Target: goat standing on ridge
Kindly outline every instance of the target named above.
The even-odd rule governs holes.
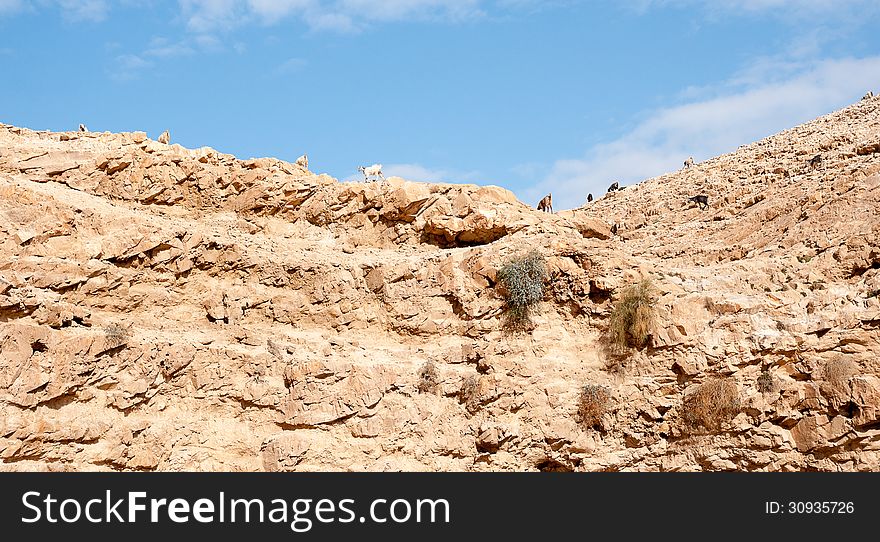
[[[385,178],[382,172],[382,164],[376,164],[367,167],[363,166],[359,166],[358,169],[364,176],[364,182],[368,181],[372,178],[378,178],[384,181]]]
[[[548,194],[548,195],[541,199],[537,205],[537,210],[553,213],[552,204],[552,194]]]

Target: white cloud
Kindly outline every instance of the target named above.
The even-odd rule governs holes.
[[[245,15],[245,4],[240,0],[180,0],[180,6],[189,29],[200,33],[231,28],[237,25]]]
[[[684,159],[693,155],[697,161],[735,150],[739,145],[748,143],[820,116],[857,100],[880,81],[880,56],[858,59],[850,58],[793,64],[775,76],[768,64],[754,66],[715,89],[716,95],[676,106],[658,110],[646,116],[635,128],[618,139],[593,146],[580,157],[557,161],[539,185],[521,191],[524,201],[531,201],[551,190],[560,209],[581,206],[588,193],[601,196],[612,182],[619,181],[625,185],[680,168]],[[765,74],[765,80],[754,74]]]
[[[369,21],[391,21],[409,18],[440,18],[456,20],[462,20],[482,16],[485,12],[481,9],[479,0],[340,0],[336,2],[323,2],[324,10],[347,14],[353,17]]]
[[[126,81],[136,79],[144,69],[152,66],[152,63],[137,55],[128,54],[120,55],[115,58],[115,63],[109,73],[111,79],[118,81]]]
[[[24,3],[20,0],[0,0],[0,15],[9,14],[14,13],[20,11],[24,7]]]
[[[272,23],[277,21],[296,12],[301,12],[305,10],[314,8],[317,3],[313,0],[248,0],[247,3],[250,10],[266,22]]]
[[[673,6],[697,6],[719,11],[755,13],[764,11],[785,9],[789,14],[825,11],[838,11],[844,8],[872,5],[875,0],[631,0],[631,4],[641,11],[645,11],[654,7]]]
[[[22,12],[32,14],[40,11],[57,9],[61,14],[63,18],[71,22],[100,22],[105,20],[110,9],[110,3],[106,0],[0,0],[0,16],[17,14]]]
[[[219,38],[211,34],[202,33],[194,37],[192,41],[195,46],[203,52],[217,52],[225,50],[224,42]]]
[[[156,66],[160,61],[189,56],[199,52],[215,52],[224,50],[224,46],[220,40],[209,34],[199,34],[176,41],[163,37],[153,37],[141,51],[137,53],[122,54],[115,57],[115,62],[109,74],[111,78],[117,81],[126,81],[136,79],[144,72]],[[112,44],[111,49],[117,49],[119,44]]]
[[[106,18],[109,8],[108,3],[104,0],[56,0],[65,18],[75,22],[84,21],[100,22]]]
[[[282,76],[292,74],[300,71],[306,67],[307,61],[301,58],[290,58],[279,65],[275,68],[274,73],[277,76]]]
[[[872,14],[880,13],[880,4],[875,0],[629,0],[628,5],[638,13],[645,14],[652,10],[666,7],[679,8],[686,8],[709,21],[721,21],[732,16],[771,18],[786,23],[798,25],[825,26],[832,22],[846,21],[854,25],[864,24]]]
[[[161,37],[154,37],[149,43],[142,56],[146,56],[164,58],[169,57],[189,55],[194,53],[194,49],[185,42],[177,42]]]
[[[484,17],[490,9],[521,9],[540,5],[533,0],[179,0],[183,16],[189,29],[198,32],[218,30],[227,30],[239,25],[255,22],[271,25],[292,17],[301,20],[313,29],[351,31],[357,30],[371,23],[411,20],[431,20],[464,21]]]

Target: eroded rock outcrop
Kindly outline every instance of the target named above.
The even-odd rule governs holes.
[[[192,150],[151,141],[144,133],[40,132],[0,124],[0,469],[90,470],[877,470],[880,466],[880,235],[880,154],[872,150],[880,135],[880,100],[874,98],[721,156],[603,197],[578,210],[540,214],[500,187],[425,184],[393,178],[377,183],[345,183],[272,158],[243,160],[206,148]],[[497,271],[509,257],[534,249],[544,254],[549,275],[541,311],[529,336],[503,335]],[[648,347],[621,356],[609,351],[603,340],[612,306],[624,286],[649,277],[658,290],[657,322]],[[717,430],[688,427],[685,397],[718,376],[733,380],[741,405]],[[579,391],[588,382],[608,389],[608,406],[589,428],[578,420]],[[709,210],[687,202],[694,193],[709,194]],[[819,152],[822,167],[807,164]]]

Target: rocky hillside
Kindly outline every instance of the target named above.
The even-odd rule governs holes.
[[[241,160],[208,148],[192,150],[135,133],[54,133],[0,126],[0,470],[880,470],[880,99],[874,98],[722,156],[607,195],[575,211],[540,213],[502,188],[405,182],[345,183],[275,159]],[[503,295],[497,272],[506,262],[535,248],[546,260],[548,274],[543,301],[530,333],[514,335],[502,332]],[[610,316],[626,285],[648,277],[656,292],[656,322],[646,347],[612,350],[607,341]],[[735,408],[702,425],[694,424],[693,400],[720,381]],[[584,386],[600,391],[597,416],[588,423],[580,408]],[[698,193],[709,196],[705,211],[687,200]]]

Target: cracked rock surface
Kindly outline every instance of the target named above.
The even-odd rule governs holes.
[[[501,187],[409,182],[344,183],[270,157],[244,161],[208,148],[192,150],[151,140],[143,133],[42,132],[0,124],[0,470],[224,470],[228,471],[539,470],[669,471],[674,470],[880,470],[880,100],[875,97],[713,159],[608,194],[581,208],[552,214],[538,212]],[[534,249],[547,259],[548,280],[532,333],[503,335],[497,272],[509,258]],[[611,309],[624,287],[648,277],[657,289],[657,320],[648,347],[613,356],[603,345]],[[693,430],[684,423],[683,404],[700,386],[721,376],[733,381],[742,407],[713,430]],[[587,428],[577,417],[579,392],[588,383],[608,389],[609,402],[599,422]],[[687,198],[707,194],[710,208],[703,210]]]

